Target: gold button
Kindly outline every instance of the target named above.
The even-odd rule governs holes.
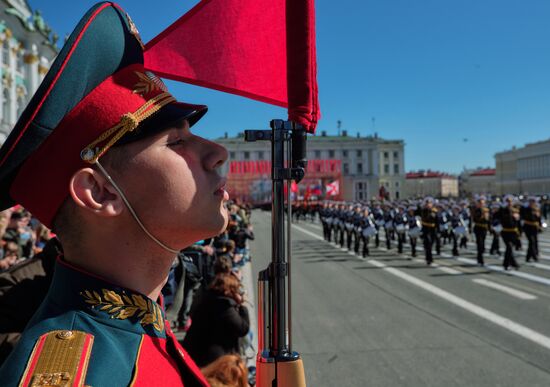
[[[72,331],[66,330],[62,331],[60,331],[57,335],[58,338],[63,340],[67,340],[72,339],[74,335]]]

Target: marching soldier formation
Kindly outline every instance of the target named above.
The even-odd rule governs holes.
[[[379,247],[381,234],[385,240],[385,249],[392,250],[397,243],[397,253],[402,254],[408,243],[411,257],[416,257],[418,238],[422,239],[426,263],[430,266],[434,260],[434,255],[441,255],[442,244],[452,243],[452,256],[459,256],[461,249],[467,248],[469,236],[473,235],[475,241],[477,262],[482,267],[485,263],[484,256],[486,252],[485,244],[488,237],[492,237],[489,254],[501,257],[500,237],[505,246],[503,264],[504,269],[520,269],[513,252],[521,248],[520,237],[523,232],[528,242],[526,262],[538,261],[538,235],[546,225],[543,221],[539,199],[535,197],[524,198],[507,195],[502,198],[478,196],[472,201],[437,200],[431,197],[427,197],[421,200],[407,200],[396,202],[374,200],[370,202],[350,203],[325,201],[321,202],[304,202],[300,204],[303,212],[308,213],[318,212],[323,229],[324,239],[358,254],[360,250],[363,257],[368,257],[370,240],[374,240],[374,246]]]

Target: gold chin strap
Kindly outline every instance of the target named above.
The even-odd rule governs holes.
[[[112,184],[115,189],[119,194],[134,219],[147,236],[152,240],[158,245],[164,249],[172,253],[177,254],[179,253],[179,250],[172,249],[163,243],[149,232],[143,224],[136,213],[124,194],[120,188],[109,174],[100,163],[99,160],[96,159],[94,163],[99,169],[107,180]]]
[[[121,116],[121,120],[118,124],[104,132],[101,136],[88,145],[82,150],[80,155],[83,160],[91,164],[97,163],[97,160],[126,133],[134,131],[139,125],[143,121],[158,111],[163,107],[168,104],[176,101],[174,97],[168,92],[164,92],[149,100],[137,110],[133,113],[129,112]],[[101,147],[96,146],[107,140],[110,139]]]

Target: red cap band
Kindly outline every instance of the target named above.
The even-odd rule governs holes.
[[[51,228],[51,224],[55,215],[67,196],[70,179],[77,170],[90,165],[81,159],[81,151],[96,140],[106,131],[119,124],[123,115],[135,112],[152,99],[167,91],[163,83],[139,63],[127,67],[110,76],[85,97],[69,112],[46,140],[26,161],[20,169],[12,185],[10,192],[12,198],[29,210],[47,226]]]

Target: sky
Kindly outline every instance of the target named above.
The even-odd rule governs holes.
[[[371,135],[376,132],[381,138],[405,140],[405,170],[432,169],[458,174],[463,168],[494,167],[494,153],[550,138],[550,0],[316,0],[319,98],[322,116],[317,132],[337,133],[337,121],[352,135]],[[269,119],[287,117],[284,109],[213,90],[167,81],[169,89],[181,101],[209,104],[209,112],[194,131],[208,138],[221,137],[226,131],[231,137],[246,129],[268,128]],[[120,0],[119,4],[130,14],[146,43],[196,4],[197,0],[164,0],[160,1]],[[31,8],[41,10],[46,22],[62,37],[71,32],[80,18],[95,1],[28,0]]]

